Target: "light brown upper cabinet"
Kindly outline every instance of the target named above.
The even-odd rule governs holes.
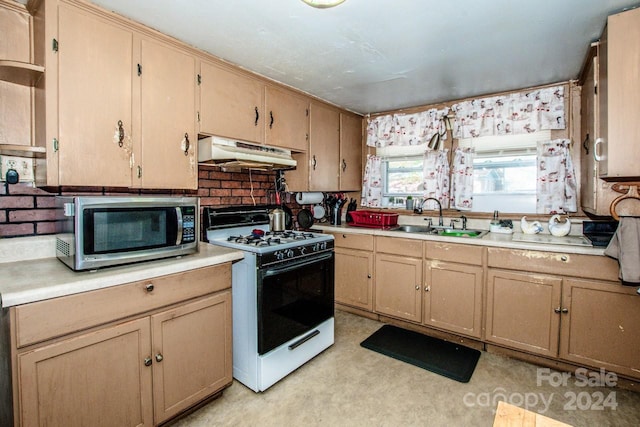
[[[310,133],[309,156],[309,191],[330,191],[339,189],[340,136],[340,115],[339,111],[324,105],[312,102],[310,109]]]
[[[37,120],[46,120],[46,136],[36,133],[36,139],[46,140],[47,152],[47,184],[52,185],[96,185],[126,187],[131,184],[130,160],[133,141],[132,106],[133,32],[100,15],[65,3],[45,2],[46,12],[45,23],[47,36],[40,41],[46,45],[46,87],[45,91],[46,107],[44,111],[36,110]]]
[[[339,168],[340,178],[340,191],[356,191],[361,189],[362,167],[362,117],[342,113],[340,116],[340,164]]]
[[[264,93],[265,85],[261,81],[224,66],[202,61],[200,67],[200,133],[259,143],[264,143],[264,125],[266,116],[264,106]]]
[[[611,188],[611,183],[600,179],[600,162],[595,161],[595,150],[594,144],[599,131],[599,111],[598,104],[599,100],[598,75],[598,45],[594,44],[591,48],[581,74],[581,83],[582,87],[581,98],[581,172],[580,199],[582,209],[590,214],[604,216],[610,215],[609,207],[614,198],[618,196]]]
[[[135,139],[141,143],[134,145],[134,156],[133,160],[134,174],[133,187],[148,188],[197,188],[197,168],[196,151],[197,143],[195,105],[196,74],[195,65],[195,57],[180,49],[153,39],[145,38],[140,41],[141,48],[139,70],[140,110],[139,109],[140,137]]]
[[[146,36],[143,27],[138,27],[92,5],[78,2],[47,0],[40,5],[35,17],[36,59],[45,63],[45,78],[36,91],[36,143],[47,147],[47,185],[135,187],[177,189],[197,189],[195,115],[195,61],[187,51],[181,51],[172,41]]]
[[[308,151],[309,136],[309,100],[290,91],[282,88],[267,86],[265,99],[267,116],[265,120],[265,142],[267,145],[287,148],[297,151],[304,152]]]
[[[599,162],[599,176],[604,179],[613,180],[640,176],[640,146],[637,142],[637,138],[640,133],[640,96],[640,81],[637,70],[640,63],[640,8],[608,16],[607,25],[600,41],[598,58],[599,72],[598,92],[599,96],[599,128],[596,141],[595,153]]]

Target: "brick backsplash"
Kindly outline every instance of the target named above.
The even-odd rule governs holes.
[[[210,206],[269,204],[274,189],[275,172],[222,172],[217,167],[199,166],[198,191],[180,190],[138,190],[96,187],[63,187],[52,189],[35,188],[24,184],[7,185],[3,183],[0,187],[0,237],[20,237],[55,233],[56,213],[54,206],[54,196],[59,195],[81,194],[86,195],[174,195],[199,196],[201,207]]]

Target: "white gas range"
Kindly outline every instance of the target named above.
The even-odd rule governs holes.
[[[244,251],[244,260],[234,263],[232,270],[233,330],[233,377],[255,391],[263,391],[332,345],[334,341],[334,267],[333,236],[327,234],[293,231],[269,233],[268,206],[213,208],[204,208],[204,221],[208,243]]]

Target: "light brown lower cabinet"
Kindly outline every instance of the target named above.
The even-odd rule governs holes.
[[[140,362],[150,355],[150,324],[147,318],[121,324],[52,344],[18,356],[21,421],[22,427],[41,426],[151,426],[153,421],[151,401],[152,371]]]
[[[20,343],[20,335],[31,337],[35,323],[28,320],[44,309],[51,313],[72,303],[77,305],[82,321],[74,323],[75,331],[61,335],[51,331],[46,334],[54,338],[15,349],[17,394],[14,398],[14,425],[19,426],[153,426],[164,422],[219,391],[232,382],[232,329],[230,265],[219,265],[191,271],[35,303],[36,310],[29,305],[16,307],[13,316],[16,320],[24,319],[24,328],[18,320],[12,328],[16,336],[15,342]],[[86,328],[104,318],[101,307],[123,318],[90,329]],[[93,316],[82,307],[93,307]],[[139,301],[137,306],[130,301]]]
[[[422,254],[422,241],[408,239],[385,237],[375,237],[375,244],[376,251],[374,264],[375,292],[375,312],[418,323],[422,320],[423,267]]]
[[[560,313],[553,312],[556,307],[560,310],[562,282],[562,278],[544,275],[489,269],[487,285],[486,322],[486,341],[505,346],[546,356],[556,357],[558,353],[558,334],[560,322]]]
[[[373,268],[373,253],[368,251],[357,250],[335,247],[335,301],[339,303],[352,306],[370,311],[373,311],[373,289],[372,280]]]
[[[482,295],[484,272],[483,266],[468,265],[432,260],[426,260],[425,265],[425,274],[423,312],[422,324],[480,339],[482,332]]]
[[[344,233],[334,233],[335,255],[335,302],[373,312],[373,236],[367,235]]]
[[[560,345],[560,358],[588,366],[599,367],[636,378],[640,378],[640,297],[636,292],[637,287],[626,287],[614,282],[609,282],[574,279],[566,279],[563,284],[562,305],[566,311],[561,318]]]

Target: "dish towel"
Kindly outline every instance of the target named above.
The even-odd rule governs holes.
[[[620,271],[619,277],[622,281],[622,285],[632,286],[636,286],[640,285],[640,218],[634,217],[620,217],[619,225],[609,244],[605,250],[604,254],[618,260]]]

